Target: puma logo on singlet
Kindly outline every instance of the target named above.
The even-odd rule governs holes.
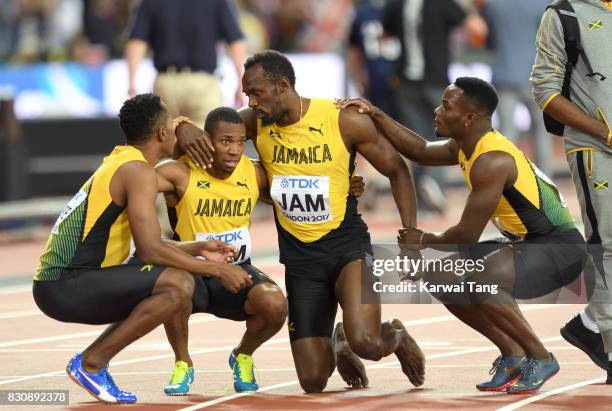
[[[235,183],[239,186],[244,187],[248,190],[248,185],[245,183],[238,181]]]
[[[281,134],[277,131],[273,130],[270,130],[269,133],[270,136],[276,138],[280,139],[282,138]]]
[[[318,129],[312,126],[309,126],[308,130],[311,132],[318,132],[322,137],[323,135],[322,131],[323,123],[321,123],[320,127]]]

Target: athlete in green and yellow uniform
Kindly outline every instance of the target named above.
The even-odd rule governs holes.
[[[119,115],[120,124],[129,145],[116,147],[63,210],[54,226],[34,277],[33,294],[38,307],[47,315],[60,321],[93,324],[113,324],[93,344],[70,360],[67,371],[70,378],[103,402],[136,402],[136,395],[118,389],[107,370],[109,361],[121,350],[159,325],[191,310],[191,299],[194,287],[193,277],[189,273],[214,276],[236,292],[251,282],[246,272],[235,266],[218,262],[197,260],[194,256],[199,255],[222,261],[229,256],[226,245],[220,241],[194,242],[175,247],[162,240],[155,207],[157,191],[156,175],[152,165],[173,152],[175,137],[170,116],[158,96],[148,94],[134,97],[124,103]],[[142,260],[135,264],[122,264],[128,257],[132,239],[136,246],[136,255]]]
[[[403,226],[415,225],[416,211],[413,183],[406,165],[389,143],[380,136],[371,120],[355,111],[340,112],[331,101],[301,97],[295,90],[295,73],[289,60],[280,53],[268,50],[254,55],[247,60],[242,81],[243,89],[249,100],[249,107],[240,111],[246,125],[247,137],[254,142],[267,175],[275,211],[281,261],[284,265],[289,307],[289,332],[293,356],[300,384],[306,392],[319,392],[324,389],[337,361],[338,371],[347,383],[355,387],[366,386],[368,382],[359,357],[377,361],[393,352],[397,355],[407,376],[414,385],[421,385],[424,380],[424,356],[416,343],[409,335],[399,320],[381,323],[380,304],[361,304],[361,268],[372,259],[369,232],[357,210],[356,201],[348,191],[354,156],[359,153],[384,175],[388,177]],[[195,131],[178,127],[179,144],[189,153],[193,152]],[[332,335],[338,302],[343,310],[343,323],[338,324],[332,345]]]
[[[205,169],[198,167],[185,155],[177,161],[161,163],[157,168],[160,192],[164,192],[175,241],[195,241],[218,240],[231,244],[238,250],[233,262],[248,272],[253,283],[236,293],[229,292],[214,278],[197,277],[193,300],[193,313],[204,312],[223,318],[246,322],[246,331],[240,343],[231,353],[230,361],[234,374],[234,386],[237,391],[255,391],[258,387],[254,376],[252,355],[257,348],[279,331],[285,322],[287,310],[286,300],[280,288],[267,276],[252,265],[250,259],[252,249],[250,231],[251,218],[261,190],[265,191],[268,187],[264,171],[243,154],[246,130],[240,114],[231,108],[221,107],[208,114],[205,127],[215,150],[212,168]],[[168,395],[186,395],[189,391],[189,385],[193,380],[193,364],[188,352],[187,329],[188,316],[173,326],[166,325],[166,333],[175,353],[176,363],[171,382],[164,390]]]
[[[471,191],[459,223],[442,233],[431,233],[412,228],[401,231],[401,241],[416,248],[445,244],[468,245],[477,243],[490,218],[513,243],[492,245],[468,246],[467,256],[473,260],[484,258],[483,269],[461,276],[436,272],[423,274],[424,280],[444,284],[470,281],[475,284],[496,285],[500,294],[469,292],[467,302],[486,303],[477,305],[449,303],[457,300],[447,295],[440,296],[448,309],[464,322],[483,334],[499,347],[501,355],[495,362],[496,372],[492,380],[477,386],[478,390],[493,391],[506,390],[511,393],[534,393],[559,370],[558,363],[543,345],[520,312],[515,300],[540,297],[571,283],[579,277],[586,254],[585,241],[576,229],[565,202],[554,184],[518,149],[507,139],[492,128],[491,117],[497,105],[497,94],[491,85],[477,78],[459,78],[444,91],[441,104],[435,110],[436,133],[449,139],[431,144],[391,119],[379,110],[360,100],[351,100],[339,103],[341,107],[356,105],[363,114],[367,112],[390,142],[407,158],[428,165],[446,165],[459,164]]]
[[[514,161],[517,171],[517,175],[513,184],[505,188],[491,219],[494,225],[499,229],[501,233],[512,241],[518,241],[537,237],[555,232],[564,232],[575,228],[575,224],[565,201],[552,181],[544,174],[509,140],[498,132],[494,130],[482,136],[476,145],[471,155],[468,159],[463,151],[459,149],[458,161],[467,184],[472,190],[471,173],[474,164],[482,155],[492,152],[502,152],[511,156]]]

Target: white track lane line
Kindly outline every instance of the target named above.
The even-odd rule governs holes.
[[[10,286],[0,287],[0,295],[6,295],[23,293],[28,292],[32,292],[32,284],[28,284],[26,285]]]
[[[535,395],[529,397],[498,409],[496,411],[512,411],[537,401],[581,387],[605,381],[606,376],[599,378],[588,380],[558,388]]]
[[[11,341],[0,343],[0,348],[4,348],[17,346],[31,344],[43,343],[55,341],[60,341],[101,335],[103,328],[101,328],[96,331],[92,331],[79,333],[66,334],[62,334],[54,336]],[[208,314],[207,315],[195,317],[189,320],[189,325],[214,321],[224,320]]]
[[[490,368],[492,364],[444,364],[442,365],[428,365],[427,368]],[[168,374],[168,370],[162,371],[145,371],[123,372],[113,371],[113,376],[146,375],[155,375],[160,374],[164,375]],[[296,368],[257,368],[257,371],[261,373],[284,372],[294,372]],[[203,370],[195,370],[196,374],[226,374],[230,371],[226,369],[219,370],[209,369]],[[586,361],[584,362],[560,362],[560,366],[581,366],[593,364],[594,363]],[[10,379],[27,377],[20,375],[8,375],[6,376],[0,375],[0,379]],[[400,369],[400,365],[388,365],[390,366],[381,367],[376,370]],[[50,377],[59,378],[64,378],[64,375],[58,374]],[[470,393],[466,393],[468,396]]]
[[[43,313],[38,309],[34,309],[32,310],[28,310],[12,311],[8,312],[0,313],[0,319],[7,319],[20,318],[30,316],[34,316],[43,315]]]

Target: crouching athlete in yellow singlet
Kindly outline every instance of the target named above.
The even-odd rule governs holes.
[[[415,133],[397,123],[378,109],[359,99],[340,102],[340,107],[357,106],[362,113],[369,115],[383,134],[405,158],[427,165],[459,165],[470,190],[460,222],[440,234],[412,228],[400,231],[401,242],[419,248],[453,244],[460,245],[463,250],[458,256],[464,260],[483,261],[482,269],[460,272],[425,271],[419,274],[428,284],[457,286],[466,293],[448,292],[436,295],[454,315],[490,340],[500,349],[501,355],[495,360],[493,380],[476,385],[480,391],[506,391],[511,394],[532,394],[560,370],[557,360],[544,346],[520,311],[515,299],[530,299],[543,296],[571,283],[579,277],[586,254],[586,243],[576,228],[566,204],[556,186],[508,139],[492,128],[491,118],[499,99],[491,84],[476,78],[464,77],[447,87],[435,112],[436,134],[448,139],[437,142],[427,142]],[[477,243],[489,219],[512,241]],[[497,287],[498,293],[481,292],[471,284]]]
[[[213,276],[228,288],[236,291],[250,284],[251,280],[245,271],[234,265],[223,263],[226,245],[218,240],[180,244],[162,240],[160,227],[156,216],[155,201],[158,186],[153,165],[173,152],[175,137],[167,107],[157,95],[145,94],[127,100],[120,109],[119,120],[127,145],[117,146],[65,207],[53,228],[34,277],[33,294],[36,304],[46,315],[59,321],[84,324],[113,324],[81,353],[77,353],[68,363],[66,371],[73,381],[99,400],[111,403],[133,403],[137,401],[136,395],[118,388],[108,370],[109,363],[120,351],[158,326],[186,312],[191,312],[194,277]],[[137,258],[124,265],[130,253],[131,239],[135,245]],[[207,262],[194,258],[200,255],[207,257]]]

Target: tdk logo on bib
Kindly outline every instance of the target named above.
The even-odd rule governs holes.
[[[300,223],[320,223],[332,220],[332,215],[329,196],[329,176],[273,176],[273,179],[270,192],[273,199],[282,215],[292,221]]]
[[[233,232],[221,234],[209,234],[206,239],[207,240],[219,240],[227,243],[231,243],[237,241],[241,241],[243,240],[241,231],[235,231],[237,232]]]
[[[219,240],[232,245],[237,248],[238,251],[233,263],[240,263],[245,261],[250,258],[251,252],[251,240],[249,231],[247,227],[241,227],[241,228],[221,233],[196,233],[196,240],[199,241]]]
[[[297,189],[295,188],[302,189],[319,189],[319,178],[283,178],[281,181],[281,187],[284,188]]]

